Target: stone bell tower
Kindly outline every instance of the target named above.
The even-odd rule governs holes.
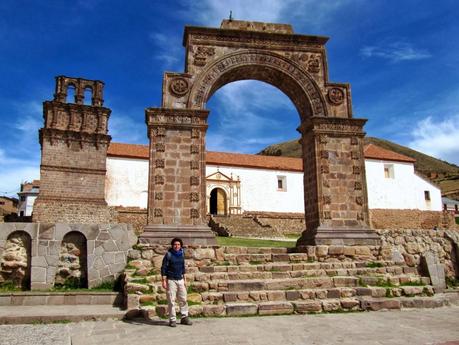
[[[39,137],[41,148],[40,183],[40,193],[34,205],[33,222],[59,223],[110,223],[110,216],[105,197],[106,154],[111,138],[108,134],[108,120],[111,110],[102,106],[104,82],[63,76],[57,76],[54,99],[43,103],[44,126],[39,130]],[[90,105],[84,105],[84,98],[88,91],[92,95]],[[67,98],[67,94],[70,89],[74,89],[74,100]]]

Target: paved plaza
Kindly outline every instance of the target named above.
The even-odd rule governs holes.
[[[192,327],[179,325],[174,329],[167,326],[167,321],[158,319],[152,320],[120,321],[92,321],[63,324],[8,325],[0,326],[0,345],[32,344],[49,345],[84,345],[100,344],[109,345],[134,344],[139,345],[148,344],[227,345],[243,344],[252,345],[305,344],[318,345],[333,344],[372,345],[406,344],[415,345],[459,345],[459,307],[455,306],[435,309],[369,312],[338,314],[227,318],[196,318]]]

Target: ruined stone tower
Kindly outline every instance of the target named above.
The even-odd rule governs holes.
[[[102,106],[104,82],[63,76],[57,76],[54,99],[43,103],[44,126],[40,129],[41,159],[40,173],[41,177],[40,193],[34,205],[33,222],[60,223],[107,223],[111,220],[104,194],[105,190],[106,156],[111,137],[107,135],[108,129],[108,120],[111,110]],[[90,104],[85,105],[85,95],[92,95]],[[72,89],[74,93],[74,100],[68,99],[67,95]]]

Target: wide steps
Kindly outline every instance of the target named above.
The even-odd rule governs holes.
[[[412,308],[434,308],[451,305],[458,305],[458,293],[453,294],[439,294],[432,297],[411,297],[377,298],[366,296],[335,298],[327,298],[319,300],[272,301],[242,302],[230,302],[222,304],[214,304],[194,305],[190,306],[189,310],[191,317],[202,316],[250,316],[259,315],[302,314],[332,312],[348,312],[367,311],[390,310],[396,310]],[[154,316],[167,317],[167,305],[158,305],[160,306],[144,308],[144,313],[151,317]]]

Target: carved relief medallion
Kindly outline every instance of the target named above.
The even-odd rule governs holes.
[[[158,168],[164,168],[165,164],[165,163],[164,159],[156,159],[155,162],[155,167]]]
[[[156,143],[155,146],[156,151],[159,152],[164,152],[165,150],[165,144],[163,143]]]
[[[354,186],[354,190],[362,190],[362,186],[361,182],[355,182]]]
[[[339,105],[343,103],[344,101],[344,93],[341,89],[337,88],[332,88],[328,90],[328,98],[331,103],[335,105]]]
[[[199,169],[199,161],[191,161],[190,164],[190,168],[194,170],[197,169]]]
[[[362,204],[363,206],[363,197],[359,196],[354,200],[356,200],[356,204],[361,206]]]
[[[182,77],[176,77],[171,80],[170,85],[170,89],[171,93],[175,95],[180,97],[185,95],[188,92],[189,88],[189,84],[188,80]]]
[[[325,195],[324,194],[323,199],[324,204],[331,204],[331,196],[329,195]]]
[[[154,211],[154,217],[161,217],[163,216],[163,212],[162,209],[158,208],[155,208]]]
[[[155,195],[155,200],[163,200],[163,193],[161,192],[156,192]]]
[[[199,185],[199,177],[195,176],[191,176],[190,179],[190,185]]]
[[[154,180],[156,185],[160,185],[164,184],[164,176],[160,175],[155,175]]]
[[[191,146],[190,150],[192,154],[200,153],[199,152],[199,145],[191,145]]]
[[[353,174],[358,175],[360,174],[361,170],[359,166],[353,166]]]
[[[191,131],[191,138],[199,138],[200,136],[200,130],[196,128],[192,128]]]

